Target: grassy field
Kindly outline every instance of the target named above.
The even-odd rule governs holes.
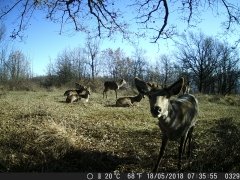
[[[108,172],[116,170],[122,172],[148,172],[152,169],[157,158],[161,140],[160,139],[161,133],[157,125],[157,119],[152,118],[149,110],[148,99],[146,98],[136,106],[127,108],[114,107],[115,101],[115,93],[109,93],[109,98],[102,100],[102,93],[92,93],[88,103],[83,103],[65,104],[65,98],[63,95],[64,91],[56,89],[50,92],[45,91],[29,92],[25,91],[11,92],[0,92],[0,172]],[[184,159],[183,163],[183,171],[206,172],[240,172],[240,96],[230,96],[226,97],[203,95],[196,95],[199,101],[200,111],[198,118],[198,122],[193,135],[193,149],[190,162]],[[178,144],[175,142],[170,142],[168,146],[159,170],[168,172],[177,171],[177,162]]]

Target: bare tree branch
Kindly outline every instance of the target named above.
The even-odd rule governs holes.
[[[164,31],[167,25],[168,21],[169,12],[168,7],[167,0],[163,0],[163,5],[165,9],[164,23],[163,24],[159,31],[157,36],[153,42],[156,43],[158,39],[159,39],[161,35]]]
[[[115,6],[117,0],[38,0],[18,0],[14,3],[9,2],[5,8],[0,6],[0,20],[1,20],[16,9],[21,9],[18,13],[19,17],[18,26],[12,32],[12,38],[21,37],[21,34],[29,24],[29,20],[36,9],[46,12],[46,18],[55,23],[60,23],[60,35],[63,31],[65,24],[71,23],[74,30],[76,31],[97,33],[97,36],[102,37],[106,35],[109,37],[118,31],[122,34],[124,38],[129,37],[129,35],[137,35],[149,38],[153,43],[157,43],[161,39],[166,39],[171,38],[176,34],[175,29],[178,25],[176,22],[169,22],[169,15],[175,13],[178,19],[179,20],[183,18],[185,23],[189,25],[193,22],[198,23],[198,18],[199,12],[204,12],[210,7],[214,12],[223,7],[226,11],[226,30],[231,30],[240,24],[240,5],[234,2],[234,3],[229,0],[175,0],[171,1],[165,0],[137,0],[131,5],[126,7],[135,8],[131,10],[137,12],[132,19],[136,22],[125,22],[130,19],[128,13],[130,10],[126,10],[121,7],[120,8]],[[131,32],[126,28],[128,25],[133,27]],[[126,11],[126,19],[124,19],[123,11]],[[137,24],[138,27],[133,26]],[[178,14],[175,12],[181,12]]]
[[[225,0],[221,0],[225,7],[227,11],[228,17],[228,23],[227,30],[229,30],[231,25],[233,22],[237,22],[238,25],[239,23],[239,17],[238,17],[233,14],[234,10],[239,11],[239,9],[233,5],[229,3]]]
[[[12,11],[22,0],[18,0],[16,3],[5,12],[4,11],[0,17],[0,19],[1,19]]]

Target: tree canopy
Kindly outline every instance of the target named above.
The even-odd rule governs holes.
[[[162,39],[172,38],[176,33],[176,25],[177,27],[175,16],[184,24],[188,27],[196,26],[201,20],[201,15],[210,10],[217,16],[225,17],[222,19],[223,31],[233,32],[238,28],[240,20],[240,5],[237,0],[169,0],[140,0],[125,2],[114,0],[19,0],[15,1],[5,1],[1,2],[0,16],[0,20],[4,21],[7,16],[15,11],[18,21],[16,26],[12,31],[12,38],[22,37],[24,31],[29,25],[30,20],[37,11],[44,13],[45,18],[60,25],[59,33],[63,32],[65,25],[70,24],[74,30],[87,33],[94,34],[101,37],[110,37],[117,33],[121,33],[125,39],[133,39],[132,36],[138,36],[145,37],[155,43]],[[240,37],[239,36],[236,42],[239,42]],[[173,14],[175,18],[170,18]],[[137,26],[132,27],[133,24]]]

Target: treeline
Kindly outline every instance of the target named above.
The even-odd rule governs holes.
[[[10,89],[13,90],[22,89],[26,89],[30,88],[28,82],[30,81],[32,77],[32,73],[30,64],[28,59],[24,54],[24,53],[18,50],[12,50],[7,56],[7,52],[2,50],[0,53],[0,79],[1,85],[6,86]]]
[[[239,52],[229,44],[205,35],[201,33],[197,34],[190,33],[190,34],[183,36],[181,40],[178,44],[176,50],[173,55],[160,55],[155,64],[154,64],[148,60],[143,49],[136,49],[132,56],[128,56],[119,48],[115,50],[107,49],[99,52],[99,42],[93,41],[87,41],[85,48],[79,48],[71,50],[67,50],[59,54],[53,63],[49,65],[48,78],[52,80],[51,84],[64,84],[72,80],[87,79],[91,79],[94,81],[96,77],[104,79],[104,80],[109,79],[117,80],[123,78],[131,84],[133,79],[137,76],[146,80],[158,82],[162,87],[166,86],[176,80],[180,76],[186,76],[190,82],[193,91],[195,92],[217,94],[226,94],[239,92],[239,82],[240,78],[239,61]]]
[[[108,79],[117,80],[123,78],[127,81],[129,85],[133,85],[133,79],[137,76],[145,80],[155,82],[164,87],[173,82],[180,76],[185,76],[190,82],[193,93],[194,92],[217,94],[239,93],[240,87],[239,53],[236,48],[232,48],[230,44],[207,36],[201,33],[197,34],[191,33],[187,35],[184,35],[178,43],[175,52],[171,55],[163,55],[159,56],[155,63],[149,61],[144,50],[140,48],[136,48],[134,53],[130,56],[126,55],[121,48],[100,50],[100,44],[99,40],[87,38],[84,48],[79,47],[72,49],[67,49],[59,53],[58,56],[47,65],[47,74],[38,81],[43,87],[70,85],[77,81],[90,83],[94,89],[102,85],[103,81]],[[1,58],[0,71],[1,82],[12,81],[16,82],[22,79],[32,80],[30,67],[25,56],[19,51],[15,51],[9,54],[8,58]],[[0,53],[1,57],[3,57],[3,53]]]

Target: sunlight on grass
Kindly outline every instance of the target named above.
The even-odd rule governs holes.
[[[135,172],[145,172],[151,171],[157,157],[161,142],[160,138],[161,134],[157,124],[157,119],[152,118],[150,112],[147,98],[134,107],[128,108],[121,108],[114,107],[115,102],[115,98],[110,96],[109,99],[102,99],[102,94],[92,93],[89,103],[83,103],[79,102],[71,104],[65,103],[65,98],[62,91],[56,90],[50,92],[43,91],[35,92],[5,92],[5,94],[0,96],[0,147],[0,171],[5,172],[62,172],[111,171],[118,170],[122,172],[134,171]],[[239,150],[240,148],[239,132],[240,122],[239,116],[240,110],[240,96],[227,96],[227,97],[204,95],[197,95],[199,102],[200,110],[197,125],[194,132],[193,143],[193,149],[191,161],[191,166],[188,166],[186,161],[182,171],[203,171],[209,172],[216,171],[220,172],[231,171],[239,171],[240,167],[236,159],[240,158]],[[166,153],[163,159],[161,171],[177,171],[177,152],[178,147],[176,142],[170,142]]]

